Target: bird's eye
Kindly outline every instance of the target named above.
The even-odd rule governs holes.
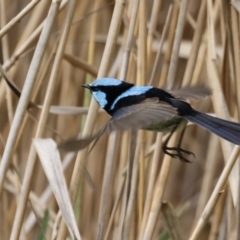
[[[90,89],[93,91],[99,91],[99,88],[95,86]]]

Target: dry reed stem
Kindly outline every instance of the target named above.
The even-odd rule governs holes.
[[[232,19],[231,23],[233,39],[234,60],[235,78],[234,80],[236,84],[237,89],[239,89],[240,86],[238,78],[239,80],[240,78],[240,70],[239,66],[240,62],[240,42],[238,34],[239,26],[238,14],[237,12],[233,6],[231,6],[231,15]],[[237,95],[238,105],[240,104],[240,97],[238,93]],[[239,112],[238,108],[238,120],[240,119]]]
[[[119,218],[118,216],[114,217],[117,218],[118,217],[117,221],[118,227],[116,231],[115,229],[114,235],[114,239],[121,240],[122,238],[122,233],[125,216],[126,212],[127,202],[128,186],[127,181],[129,181],[129,174],[125,173],[127,175],[123,191],[122,200],[121,204],[122,203],[119,207]],[[121,151],[120,166],[118,167],[122,167],[119,169],[124,169],[125,166],[128,165],[126,162],[128,159],[129,161],[128,152],[127,150],[129,145],[129,140],[127,135],[131,135],[129,134],[125,134],[123,135]],[[122,172],[119,173],[123,174]],[[120,175],[119,177],[121,177]],[[131,139],[132,141],[132,138]]]
[[[100,207],[99,217],[98,222],[98,226],[97,235],[96,239],[99,240],[103,239],[103,235],[106,219],[106,215],[109,202],[110,194],[109,195],[110,190],[110,186],[112,182],[111,180],[112,176],[115,151],[116,142],[117,138],[117,132],[112,132],[109,137],[109,141],[106,159],[105,169],[104,172],[105,172],[104,176],[102,193]]]
[[[128,159],[127,166],[127,171],[126,182],[124,190],[123,200],[124,200],[122,204],[121,219],[119,233],[118,239],[126,238],[130,233],[130,227],[126,223],[130,224],[131,219],[131,215],[129,214],[132,210],[132,202],[130,202],[130,198],[132,201],[133,197],[132,194],[136,187],[135,182],[136,181],[133,182],[133,180],[137,173],[132,166],[136,166],[134,164],[135,156],[139,156],[138,155],[137,149],[138,151],[139,149],[137,145],[137,137],[138,135],[136,130],[132,130],[130,133],[130,142]],[[132,185],[132,181],[134,184],[135,185]],[[131,194],[131,199],[130,197]]]
[[[162,0],[154,0],[153,3],[152,11],[150,19],[148,28],[147,41],[147,58],[148,64],[152,53],[152,43],[154,34],[156,30],[158,17],[160,10],[162,2]]]
[[[63,53],[65,46],[73,15],[75,2],[71,1],[66,19],[66,24],[59,44],[50,79],[45,98],[42,112],[40,118],[38,127],[36,133],[36,138],[40,138],[42,135],[45,128],[49,110],[53,95],[53,90],[55,89],[56,81],[58,78],[59,71],[58,70],[60,66],[62,59]],[[23,181],[22,198],[22,205],[17,209],[21,209],[17,212],[19,220],[22,218],[23,212],[26,206],[26,202],[30,189],[30,185],[34,170],[36,159],[36,153],[33,147],[31,147],[29,155],[28,164],[26,171],[27,173]],[[57,3],[53,3],[54,8],[55,6],[54,17],[57,14],[60,3],[59,0]],[[15,237],[12,238],[15,239]]]
[[[133,3],[133,9],[132,14],[130,19],[129,30],[127,35],[125,51],[124,51],[121,69],[120,74],[120,79],[125,80],[126,78],[128,68],[129,64],[130,51],[131,51],[134,34],[134,30],[136,22],[138,10],[139,0],[135,0]],[[97,236],[96,240],[101,240],[103,237],[104,224],[105,222],[107,207],[107,203],[108,203],[107,199],[109,196],[109,190],[111,182],[110,177],[104,181],[103,186],[103,192],[101,201],[99,218]],[[107,170],[106,176],[111,176],[112,168],[113,155],[112,154],[111,158],[108,158],[107,163],[109,163],[109,167],[105,169]],[[123,229],[123,237],[125,233],[127,236],[128,234],[129,233],[125,231],[125,226]],[[128,222],[127,218],[126,218],[124,223]],[[115,139],[116,140],[116,133],[114,133]],[[131,209],[126,211],[128,212],[129,210],[131,214]],[[114,143],[116,141],[111,141]],[[125,235],[125,239],[127,239],[126,237]],[[131,215],[130,213],[129,218]],[[124,225],[127,226],[129,225]]]
[[[239,30],[239,23],[238,14],[236,10],[232,5],[231,8],[231,21],[233,40],[234,60],[235,77],[234,81],[236,86],[236,89],[239,89],[240,85],[239,78],[240,80],[240,67],[239,69],[240,63],[240,44],[239,35],[237,34]],[[238,177],[237,182],[236,194],[237,198],[236,207],[236,229],[240,229],[240,188],[240,177]],[[239,93],[237,90],[236,92],[238,107],[240,104],[240,98]],[[237,165],[238,176],[239,176],[240,170],[240,164],[238,160]],[[240,119],[240,113],[238,108],[236,109],[237,113],[237,117],[239,121]],[[240,239],[240,232],[238,231],[237,230],[236,239]]]
[[[205,59],[207,48],[207,43],[204,41],[203,41],[199,51],[198,58],[196,63],[195,68],[193,75],[192,80],[193,85],[197,84],[198,80],[199,82],[199,77],[201,74],[202,69],[205,61]],[[219,2],[216,2],[214,6],[213,11],[214,25],[216,25],[217,17],[219,12],[219,8],[220,6]],[[204,36],[205,38],[207,34],[207,30],[205,30]],[[207,9],[204,10],[207,11]]]
[[[216,42],[215,38],[214,21],[214,16],[213,11],[212,0],[207,0],[207,6],[208,16],[207,14],[208,19],[207,24],[208,22],[208,47],[209,55],[211,59],[212,60],[216,60]]]
[[[122,226],[122,235],[123,239],[128,239],[129,237],[131,226],[132,214],[134,205],[133,204],[135,201],[136,182],[137,177],[138,169],[136,166],[136,163],[138,166],[138,157],[137,159],[139,149],[138,146],[139,142],[135,147],[136,136],[133,132],[131,137],[133,142],[131,151],[136,154],[134,155],[136,156],[130,154],[130,156],[129,161],[130,165],[128,165],[127,177],[126,186],[127,186],[126,191],[127,195],[129,195],[126,201],[126,210],[124,220],[124,222]],[[139,0],[134,0],[132,3],[132,9],[129,26],[128,32],[127,34],[125,50],[123,54],[122,65],[120,71],[119,78],[123,80],[126,80],[127,73],[129,68],[130,57],[130,52],[132,48],[133,41],[134,35],[134,31],[136,23],[138,13],[139,5]],[[131,164],[135,164],[132,167]],[[132,66],[131,62],[130,66]],[[136,147],[136,152],[135,150]]]
[[[213,150],[213,151],[208,152],[207,157],[206,155],[206,160],[204,168],[204,174],[201,186],[201,190],[199,196],[198,204],[195,216],[195,221],[193,222],[197,223],[196,222],[203,210],[205,205],[206,205],[207,201],[210,196],[213,186],[214,177],[214,173],[216,170],[216,166],[218,162],[217,151],[219,144],[219,140],[216,136],[212,135],[210,141],[209,148]]]
[[[113,49],[120,29],[122,16],[125,5],[125,1],[116,1],[113,14],[112,21],[110,25],[108,36],[103,55],[98,74],[98,77],[102,77],[107,75],[108,70]],[[70,193],[72,201],[75,202],[77,192],[79,183],[81,179],[86,160],[87,149],[78,154],[71,181],[70,188]],[[96,114],[98,107],[96,102],[92,98],[90,105],[88,114],[86,119],[86,123],[83,132],[83,136],[91,134],[93,126],[95,122],[96,118]],[[63,234],[61,238],[64,239],[66,235],[66,228],[62,226],[65,230],[61,230]]]
[[[162,139],[162,134],[158,132],[155,145],[155,149],[153,155],[152,163],[149,176],[149,181],[146,193],[146,197],[144,207],[144,211],[142,220],[141,229],[139,233],[139,239],[141,235],[142,237],[146,226],[147,221],[149,212],[151,205],[152,196],[153,194],[154,184],[156,180],[157,176],[157,169],[158,163],[160,156],[161,150],[159,146],[161,145]]]
[[[3,66],[4,70],[8,70],[13,66],[23,53],[24,53],[28,50],[29,46],[33,44],[37,39],[41,33],[44,25],[44,20],[30,35],[23,43],[18,46],[11,58],[5,62],[4,62]],[[63,0],[65,1],[61,1],[61,5],[60,6],[59,11],[63,10],[67,3],[67,0]]]
[[[129,191],[125,217],[123,227],[122,239],[130,239],[130,231],[133,224],[134,223],[133,218],[134,209],[137,204],[136,201],[137,183],[138,175],[139,163],[140,149],[142,145],[142,131],[140,131],[137,136],[137,142],[135,147],[133,143],[133,147],[134,158],[135,159],[129,161],[132,161],[132,167],[128,167],[129,183]],[[136,141],[134,137],[133,140],[135,140]],[[131,174],[130,176],[130,172],[131,170]]]
[[[169,64],[170,62],[173,45],[175,33],[175,28],[177,24],[178,16],[179,12],[179,8],[177,3],[174,3],[173,7],[173,11],[171,21],[168,37],[167,42],[168,42],[168,46],[164,57],[164,60],[161,73],[159,84],[159,87],[164,85],[166,82],[169,70]]]
[[[195,85],[198,83],[200,76],[201,75],[204,63],[207,49],[207,47],[205,43],[202,43],[201,47],[200,47],[198,56],[195,67],[192,78],[192,84]]]
[[[5,86],[6,88],[6,92],[8,115],[9,122],[11,125],[13,118],[13,102],[11,94],[11,90],[7,87],[7,83]],[[5,61],[9,58],[10,54],[9,43],[9,36],[7,35],[1,38],[2,45],[2,50],[3,60]],[[2,28],[5,24],[6,26],[6,7],[4,1],[1,1],[0,4],[1,4],[0,7],[1,14],[0,12],[1,20],[1,26]],[[16,157],[15,155],[13,161],[15,165],[16,163]]]
[[[145,172],[145,160],[144,147],[144,143],[142,143],[142,147],[140,150],[139,165],[139,174],[137,198],[137,205],[138,222],[138,226],[137,228],[139,233],[141,229],[141,224],[143,216],[143,211],[145,196],[145,183],[147,179],[147,175]],[[144,140],[144,135],[143,138]]]
[[[0,38],[2,37],[13,27],[20,21],[21,21],[21,19],[37,5],[41,0],[32,0],[19,14],[12,19],[9,23],[5,24],[5,26],[1,28],[0,33]]]
[[[50,7],[50,3],[49,3],[42,1],[38,4],[38,6],[32,9],[31,15],[34,15],[34,18],[30,21],[26,22],[26,26],[23,30],[18,41],[18,43],[17,47],[23,43],[24,42],[25,42],[29,35],[38,27],[40,22],[41,22],[43,14],[46,16],[44,18],[48,15],[45,15],[49,8]]]
[[[123,175],[120,180],[117,192],[116,199],[114,203],[114,204],[111,214],[106,231],[104,238],[104,240],[106,240],[110,237],[109,236],[112,226],[116,212],[119,205],[121,196],[122,195],[123,187],[125,182],[125,178]]]
[[[149,85],[152,85],[153,83],[154,78],[156,73],[157,67],[158,69],[160,55],[162,51],[163,44],[165,40],[165,36],[169,27],[169,23],[171,18],[170,18],[172,14],[172,8],[173,8],[171,4],[168,11],[168,13],[165,24],[163,30],[161,38],[159,43],[159,47],[158,49],[156,58],[154,64],[153,68],[149,82]]]
[[[43,28],[44,23],[42,23],[29,37],[14,53],[13,55],[9,60],[4,63],[3,67],[5,70],[9,70],[15,63],[23,53],[27,51],[28,47],[34,43],[39,36]]]
[[[129,28],[126,41],[126,45],[124,50],[121,69],[119,76],[119,79],[124,80],[126,80],[127,72],[129,65],[130,52],[131,52],[132,45],[134,34],[134,30],[136,22],[138,12],[139,0],[134,0],[133,5],[133,9],[132,14],[130,19]]]
[[[234,76],[235,74],[234,54],[233,39],[233,34],[231,30],[231,18],[230,7],[227,1],[222,1],[222,5],[224,18],[224,22],[226,30],[226,33],[225,38],[226,36],[228,40],[227,43],[227,49],[226,49],[228,56],[230,65],[229,63],[229,66],[230,75],[233,79],[237,76]]]
[[[191,82],[194,69],[194,67],[196,64],[196,62],[200,46],[203,34],[206,16],[206,1],[208,0],[203,0],[201,3],[201,7],[198,16],[196,30],[195,29],[194,36],[192,42],[191,50],[190,55],[188,59],[186,67],[182,84],[183,86],[185,85],[189,85]]]
[[[196,29],[196,22],[193,17],[188,11],[186,14],[186,21],[190,24],[193,29]],[[180,0],[176,0],[176,1],[180,8],[180,2],[181,4]]]
[[[226,203],[226,198],[227,194],[224,192],[223,191],[221,198],[220,196],[218,203],[217,201],[216,207],[214,211],[214,215],[213,217],[212,224],[209,236],[209,240],[213,240],[217,239],[217,237],[219,233],[220,226],[223,215],[224,210],[224,206]]]
[[[182,240],[187,239],[185,238],[180,226],[181,225],[178,218],[174,212],[173,208],[170,203],[164,202],[162,204],[162,211],[163,215],[166,220],[167,225],[170,232],[171,238],[174,240]]]
[[[187,9],[188,4],[189,0],[182,0],[181,2],[179,14],[177,22],[177,24],[175,36],[173,44],[173,48],[172,50],[170,64],[169,68],[169,72],[167,80],[167,83],[169,88],[173,88],[175,82],[175,78],[177,71],[178,61],[178,57],[180,45],[182,38],[184,28]]]
[[[208,36],[208,40],[207,49],[208,50],[207,57],[207,71],[208,75],[211,80],[211,85],[214,90],[213,101],[213,105],[215,110],[217,114],[218,115],[223,118],[228,118],[228,110],[226,104],[220,84],[220,76],[219,71],[217,67],[215,58],[216,54],[214,49],[216,48],[215,44],[212,39]],[[235,191],[236,187],[236,177],[238,180],[238,175],[237,170],[238,169],[234,168],[230,176],[230,185],[233,196],[233,200],[235,205],[236,203],[236,195]],[[212,32],[214,28],[213,26],[214,22],[212,19],[213,13],[213,9],[212,9],[210,4],[208,4],[208,18],[210,18],[208,22],[208,34],[209,36],[213,36],[214,34]],[[232,144],[228,142],[221,139],[221,147],[222,145],[225,161],[227,161],[228,157],[230,154],[232,150]]]
[[[158,176],[155,184],[154,189],[151,206],[150,210],[149,208],[148,218],[144,232],[140,238],[140,239],[144,240],[148,240],[152,238],[153,232],[159,213],[161,206],[162,199],[163,195],[166,185],[166,183],[170,168],[171,164],[171,159],[172,158],[167,155],[165,155],[163,161],[160,172]],[[176,137],[176,133],[169,141],[169,145],[175,144]]]
[[[146,80],[147,74],[147,22],[146,15],[147,17],[146,5],[145,1],[140,1],[139,11],[138,15],[139,23],[139,30],[138,35],[139,45],[137,51],[138,49],[137,68],[137,75],[136,84],[139,85],[145,85],[147,82],[147,78]],[[134,6],[133,6],[134,8],[136,7]]]
[[[61,63],[63,52],[71,22],[72,17],[74,8],[74,1],[72,1],[69,8],[69,12],[66,19],[66,23],[61,40],[60,41],[59,47],[57,51],[55,60],[54,62],[52,74],[50,78],[49,85],[44,101],[43,110],[41,114],[38,127],[36,133],[36,138],[40,138],[43,134],[45,127],[48,115],[49,110],[53,95],[53,90],[55,86],[59,71],[58,70]],[[19,201],[19,205],[16,214],[15,224],[16,230],[10,239],[16,239],[19,235],[22,221],[20,220],[23,218],[25,207],[26,209],[27,200],[29,193],[35,165],[36,161],[36,153],[32,145],[29,153],[28,164],[26,170],[26,174],[23,180],[23,186],[21,192],[22,192],[21,197]],[[60,5],[60,1],[56,2],[53,2],[50,9],[49,16],[49,20],[47,17],[46,23],[46,27],[48,25],[47,40],[49,36],[51,27],[54,21],[58,11]],[[41,36],[39,42],[41,44]],[[45,30],[45,26],[43,32],[43,34]],[[22,95],[24,94],[22,91]]]
[[[200,233],[203,228],[206,224],[212,212],[212,211],[216,204],[220,196],[225,184],[228,179],[229,175],[231,172],[234,166],[240,152],[240,148],[237,146],[235,146],[229,158],[221,175],[215,187],[207,204],[205,207],[203,212],[194,230],[189,239],[190,240],[197,240]]]
[[[96,47],[95,46],[95,41],[97,21],[97,14],[94,14],[92,17],[90,32],[90,36],[88,50],[88,56],[87,63],[92,65],[94,60],[95,55],[94,52]],[[85,106],[88,106],[90,102],[90,98],[91,99],[89,91],[86,88],[84,92],[85,96],[84,101],[83,105]],[[86,83],[90,83],[92,79],[92,76],[89,74],[87,74],[86,77]],[[94,5],[94,9],[98,9],[100,4],[100,0],[96,0]],[[86,63],[85,66],[83,61],[81,61],[81,66],[82,64],[83,69],[88,67]],[[96,70],[94,75],[93,75],[96,79],[97,75],[97,70]],[[84,121],[83,122],[84,124]]]
[[[52,61],[55,55],[53,53],[49,58],[47,63],[45,69],[43,69],[40,75],[35,88],[34,89],[32,96],[32,102],[35,102],[36,97],[39,92],[41,85],[43,81],[46,76],[46,73],[49,67],[50,62]],[[26,128],[27,122],[31,116],[31,113],[24,116],[24,118],[20,128],[19,133],[17,137],[15,145],[14,150],[18,148],[21,138],[25,128]]]
[[[76,153],[70,153],[66,155],[62,162],[62,166],[64,171],[66,171],[70,164],[74,159],[76,157]],[[51,189],[49,185],[43,192],[39,199],[40,199],[41,203],[47,204],[46,203],[50,201],[49,200],[53,194]],[[26,221],[26,223],[25,230],[27,234],[33,227],[36,222],[36,219],[34,219],[34,216],[32,212],[28,217]],[[30,198],[32,193],[32,191],[30,194]],[[55,218],[52,219],[55,220]],[[57,224],[56,221],[55,224]]]
[[[73,65],[79,68],[84,70],[89,73],[94,77],[98,76],[97,75],[97,69],[96,69],[88,63],[81,59],[77,58],[65,53],[64,55],[64,59],[65,59],[71,63]]]
[[[145,1],[140,1],[139,12],[138,17],[139,21],[138,41],[139,43],[137,51],[138,55],[137,62],[137,68],[136,85],[147,85],[147,6]],[[137,148],[139,148],[138,152],[135,153],[135,159],[138,153],[140,159],[136,163],[136,167],[138,170],[139,177],[136,173],[136,183],[135,205],[137,205],[137,212],[135,209],[135,212],[138,216],[137,228],[139,233],[141,224],[143,212],[143,206],[145,191],[145,182],[146,180],[145,171],[144,146],[144,142],[146,138],[144,135],[144,132],[140,131],[138,135]],[[132,216],[132,230],[135,222]],[[137,183],[137,176],[139,181]]]
[[[126,209],[125,217],[122,223],[123,239],[136,238],[132,236],[134,235],[133,229],[139,226],[133,219],[132,215],[136,214],[136,206],[138,205],[139,214],[139,218],[141,218],[141,208],[143,200],[142,197],[143,189],[143,185],[142,185],[144,177],[143,172],[143,153],[141,147],[142,146],[143,132],[139,132],[137,139],[136,151],[134,151],[134,141],[131,149],[131,153],[135,152],[135,157],[131,154],[130,157],[130,162],[133,166],[129,165],[128,170],[128,182],[129,187],[126,186],[125,191],[127,197],[126,206],[122,209]],[[146,17],[146,6],[144,2],[140,2],[140,8],[138,16],[139,29],[138,34],[138,52],[137,65],[136,84],[144,85],[146,81]],[[129,76],[133,67],[133,58],[131,58],[129,72]],[[139,197],[138,201],[135,201],[138,189],[139,191],[138,195]],[[134,1],[132,7],[132,8],[138,10],[135,7]],[[140,182],[140,185],[137,185],[137,178]],[[134,140],[134,136],[132,135],[132,139]],[[138,167],[140,163],[140,168]],[[139,173],[140,175],[138,179]]]
[[[50,31],[58,9],[59,3],[53,3],[47,22],[46,26],[43,30],[36,49],[35,54],[33,59],[23,88],[22,95],[19,101],[18,107],[15,114],[12,125],[5,148],[0,167],[0,195],[2,189],[4,178],[8,167],[10,163],[10,160],[17,136],[19,130],[23,119],[24,114],[28,105],[29,100],[30,96],[40,65],[46,46],[47,41],[49,37]]]

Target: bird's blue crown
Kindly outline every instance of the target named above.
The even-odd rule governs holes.
[[[123,81],[117,79],[111,78],[101,78],[97,79],[88,85],[93,87],[102,86],[116,86],[120,85]]]

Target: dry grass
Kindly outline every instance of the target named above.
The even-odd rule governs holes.
[[[73,137],[90,135],[98,130],[108,119],[107,113],[98,110],[98,106],[87,91],[81,88],[81,84],[92,81],[97,77],[108,76],[121,79],[141,85],[164,86],[168,88],[206,83],[213,89],[213,96],[194,105],[198,110],[215,114],[220,117],[239,121],[240,91],[240,32],[239,1],[233,1],[233,6],[226,0],[207,0],[197,1],[191,0],[159,1],[120,0],[70,1],[8,1],[0,0],[0,9],[1,64],[0,71],[3,77],[0,83],[1,138],[0,153],[2,157],[0,167],[0,239],[55,239],[66,239],[69,234],[60,213],[56,199],[51,190],[51,178],[47,177],[32,142],[34,138],[51,138],[58,142]],[[71,153],[61,153],[62,163],[80,234],[82,239],[114,239],[164,240],[207,239],[211,240],[240,239],[240,185],[238,156],[239,148],[191,124],[187,129],[184,139],[183,146],[197,155],[192,164],[186,164],[162,154],[161,145],[165,138],[163,134],[143,131],[135,132],[121,132],[104,135],[88,157],[88,148],[76,154]],[[64,109],[52,108],[53,105],[77,107]],[[176,133],[169,144],[174,145],[178,137]],[[61,110],[72,115],[52,114]],[[85,166],[89,172],[94,186],[86,175]],[[6,78],[13,83],[6,84]],[[21,98],[19,93],[16,88],[21,89]],[[35,105],[42,105],[41,110]]]

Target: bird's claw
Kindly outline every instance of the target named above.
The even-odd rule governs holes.
[[[163,149],[163,152],[168,155],[174,158],[179,158],[182,162],[186,162],[191,163],[191,161],[190,161],[183,156],[183,153],[189,155],[193,155],[191,156],[195,157],[195,154],[193,152],[185,150],[178,146],[179,147],[169,147],[165,146]],[[177,153],[173,153],[169,151],[174,151]]]

